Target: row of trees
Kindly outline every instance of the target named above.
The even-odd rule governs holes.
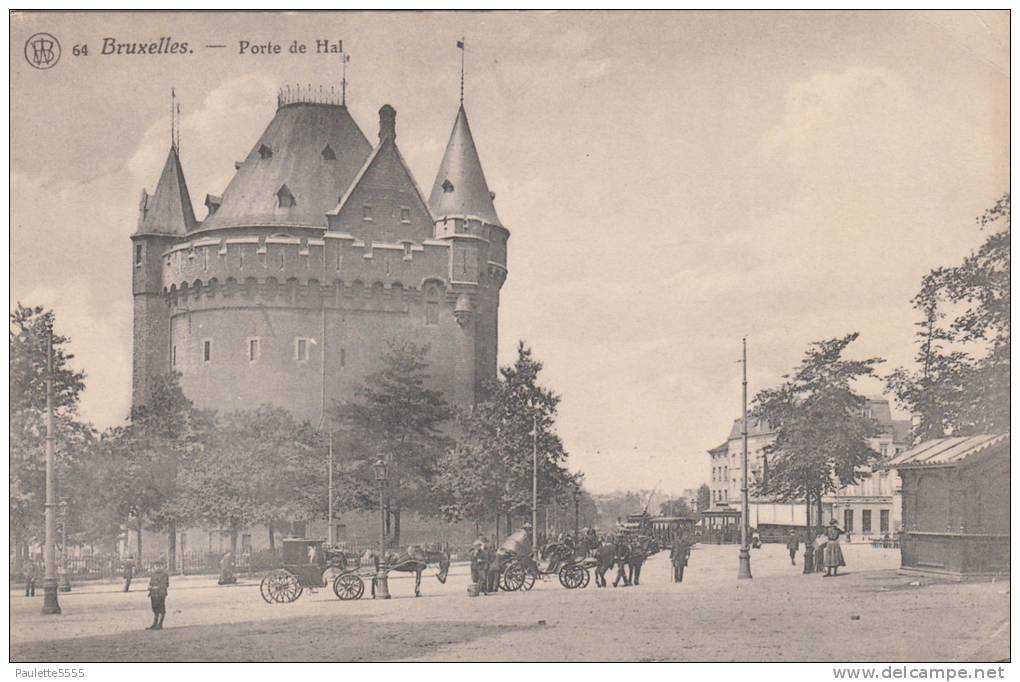
[[[53,354],[60,496],[67,504],[66,522],[72,542],[98,544],[112,540],[126,523],[135,533],[136,552],[142,553],[142,528],[167,532],[169,557],[173,558],[178,527],[201,526],[231,530],[233,550],[241,529],[266,525],[272,547],[279,522],[326,518],[328,504],[326,443],[331,436],[336,448],[334,502],[336,511],[377,508],[379,496],[371,464],[384,457],[389,469],[384,495],[387,524],[393,544],[399,545],[402,515],[411,513],[453,521],[510,522],[530,514],[533,447],[539,462],[539,506],[573,509],[575,491],[582,493],[583,476],[566,471],[566,453],[554,427],[559,397],[538,382],[542,367],[522,341],[516,361],[486,387],[488,398],[467,412],[453,408],[430,385],[425,346],[396,341],[382,352],[380,369],[356,388],[353,400],[333,404],[322,427],[299,421],[286,411],[270,405],[233,413],[216,413],[196,407],[182,391],[175,373],[154,377],[148,402],[133,408],[126,424],[99,433],[78,417],[78,404],[86,376],[69,368],[68,338],[54,335]],[[12,435],[11,462],[11,526],[18,557],[43,533],[46,341],[54,322],[53,312],[18,305],[10,319]]]
[[[919,314],[916,368],[897,368],[884,378],[888,389],[914,418],[913,438],[917,441],[944,436],[1009,431],[1010,265],[1010,196],[1006,194],[977,220],[982,229],[992,230],[980,248],[956,267],[937,268],[925,276],[913,304]],[[876,376],[881,358],[847,359],[845,353],[858,336],[857,332],[811,344],[800,365],[777,387],[762,391],[753,399],[752,416],[768,423],[776,438],[765,450],[768,473],[757,484],[756,494],[788,501],[805,500],[810,511],[813,503],[820,514],[822,496],[839,488],[860,482],[879,455],[868,444],[868,439],[878,434],[878,425],[864,414],[865,398],[854,390],[859,380]]]

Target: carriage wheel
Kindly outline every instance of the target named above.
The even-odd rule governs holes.
[[[581,567],[583,574],[583,581],[579,588],[580,589],[586,588],[590,582],[590,572],[587,568]]]
[[[580,566],[576,564],[568,564],[561,569],[559,573],[559,580],[564,587],[568,589],[576,589],[582,586],[584,582],[584,576],[587,572]]]
[[[340,600],[355,600],[360,599],[364,592],[364,583],[360,577],[351,573],[338,575],[333,583],[333,591]]]
[[[268,603],[290,603],[298,599],[303,591],[297,577],[285,570],[276,570],[264,578],[260,587],[263,597]]]
[[[516,591],[521,589],[525,583],[527,574],[524,568],[519,562],[513,561],[506,568],[503,575],[503,587],[505,591]]]

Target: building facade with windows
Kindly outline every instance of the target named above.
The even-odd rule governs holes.
[[[823,523],[834,517],[850,534],[850,541],[869,541],[882,538],[886,533],[893,537],[901,527],[900,479],[894,470],[880,469],[869,473],[860,483],[840,488],[835,494],[822,497]],[[731,507],[740,510],[742,434],[742,419],[733,422],[727,441],[709,451],[712,467],[711,484],[713,507]],[[910,421],[893,419],[888,400],[879,396],[873,396],[866,399],[864,414],[880,423],[881,433],[869,440],[869,445],[880,454],[880,460],[885,461],[910,447]],[[752,491],[749,511],[751,525],[760,528],[802,527],[807,521],[803,503],[786,503],[754,498]],[[752,484],[765,474],[768,463],[763,449],[774,441],[774,435],[763,422],[748,419],[748,469]]]
[[[387,105],[380,108],[378,142],[371,144],[342,103],[326,101],[316,93],[286,91],[279,95],[275,116],[241,162],[222,196],[207,195],[205,220],[196,219],[176,145],[172,144],[154,193],[142,192],[137,230],[131,237],[134,305],[133,405],[145,403],[152,377],[176,369],[186,395],[200,407],[229,411],[270,404],[286,408],[299,418],[317,422],[334,400],[351,398],[354,387],[379,366],[380,352],[390,340],[428,344],[431,380],[452,404],[471,405],[479,398],[484,381],[496,377],[499,294],[507,274],[507,231],[497,216],[462,104],[428,199],[419,188],[397,146],[396,111]]]

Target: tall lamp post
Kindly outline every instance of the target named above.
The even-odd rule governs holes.
[[[538,437],[537,422],[538,416],[536,403],[531,402],[533,422],[532,436],[533,444],[533,466],[532,489],[532,528],[533,540],[532,544],[533,550],[537,547],[537,514],[538,470],[538,449],[537,445]]]
[[[71,592],[71,586],[68,569],[67,558],[67,540],[68,504],[66,500],[60,501],[61,511],[61,565],[60,572],[59,591],[64,592]]]
[[[56,570],[55,544],[56,540],[56,507],[60,505],[56,500],[56,486],[54,460],[54,430],[53,407],[52,327],[48,331],[47,348],[46,400],[45,481],[46,500],[45,505],[45,539],[44,552],[45,572],[43,584],[44,590],[43,614],[61,614],[58,598],[58,584]]]
[[[379,567],[374,579],[376,584],[376,597],[382,599],[389,599],[387,575],[383,567],[385,560],[385,542],[386,530],[384,504],[384,493],[387,477],[387,463],[380,457],[373,465],[375,479],[379,488],[380,534],[380,546]]]
[[[739,560],[738,579],[752,579],[750,562],[749,531],[748,446],[747,379],[747,353],[745,336],[742,340],[742,401],[743,405],[742,426],[742,483],[741,492],[742,498],[741,547],[739,553]]]

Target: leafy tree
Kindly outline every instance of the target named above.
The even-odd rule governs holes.
[[[268,524],[271,548],[275,546],[274,523],[282,519],[303,520],[324,516],[326,501],[326,464],[320,435],[307,423],[300,423],[284,409],[265,405],[255,409],[225,414],[218,418],[215,430],[202,454],[183,475],[183,504],[191,520],[230,529],[232,550],[236,557],[238,532],[243,528],[259,523]]]
[[[755,418],[764,420],[775,434],[775,440],[764,448],[765,455],[770,458],[769,477],[755,485],[757,494],[782,500],[805,500],[809,509],[812,501],[819,503],[822,495],[859,482],[867,473],[867,468],[878,455],[869,445],[868,439],[880,433],[878,423],[863,414],[865,399],[851,388],[858,379],[873,375],[881,359],[849,360],[842,357],[848,346],[859,337],[856,332],[843,337],[817,342],[810,345],[801,363],[781,386],[759,392],[753,401],[752,412]]]
[[[707,510],[711,507],[711,489],[707,484],[703,484],[698,488],[697,495],[697,511],[699,512]]]
[[[660,503],[660,514],[666,516],[683,516],[691,514],[693,511],[690,505],[689,500],[685,497],[679,497],[665,500]]]
[[[997,227],[998,231],[989,235],[979,249],[957,266],[932,270],[923,278],[920,291],[913,300],[914,307],[923,315],[917,334],[918,340],[917,369],[898,368],[887,377],[887,384],[899,403],[916,415],[915,438],[922,440],[952,434],[963,435],[984,432],[996,432],[1009,430],[1010,325],[1010,197],[1008,193],[976,220],[981,228]]]
[[[562,500],[571,500],[578,479],[565,469],[566,454],[561,440],[555,432],[555,419],[560,396],[538,383],[542,364],[533,357],[531,350],[521,340],[515,364],[501,368],[497,381],[487,387],[487,398],[461,419],[462,438],[443,460],[442,475],[437,485],[436,498],[444,501],[443,512],[450,519],[465,518],[482,519],[505,515],[507,530],[512,526],[512,517],[530,515],[532,503],[533,452],[537,451],[539,505],[568,504]]]
[[[28,307],[18,303],[9,317],[10,402],[9,505],[11,544],[15,551],[15,568],[17,572],[32,540],[42,541],[44,527],[47,351],[50,334],[55,328],[55,313],[40,307]],[[52,339],[52,357],[55,470],[59,487],[58,494],[64,502],[71,536],[87,536],[90,530],[84,523],[90,500],[82,488],[72,484],[88,474],[94,453],[94,430],[78,418],[78,404],[85,382],[85,373],[71,368],[70,361],[75,357],[67,349],[71,339],[53,332]]]
[[[214,422],[214,414],[195,407],[179,387],[179,373],[173,372],[152,377],[150,397],[146,403],[132,407],[128,425],[111,430],[104,438],[106,448],[105,467],[109,474],[106,485],[106,497],[123,518],[131,518],[137,534],[137,552],[140,560],[142,553],[142,526],[167,531],[169,560],[172,567],[176,558],[176,530],[178,525],[192,520],[188,503],[189,499],[182,484],[182,474],[195,471],[210,440]]]
[[[393,516],[393,543],[399,546],[401,515],[405,509],[427,515],[441,513],[431,490],[439,473],[438,462],[452,442],[444,430],[453,414],[441,393],[429,387],[426,357],[429,348],[409,341],[393,341],[382,352],[381,369],[367,377],[354,391],[355,400],[337,403],[332,412],[343,436],[344,458],[350,469],[344,479],[345,496],[349,505],[370,510],[377,504],[372,465],[379,457],[385,457],[389,464],[385,497],[388,517]]]

